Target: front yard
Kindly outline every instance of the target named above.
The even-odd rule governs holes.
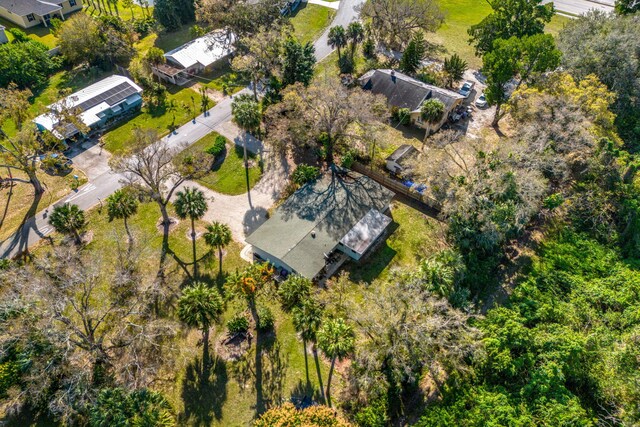
[[[211,171],[204,176],[197,180],[198,183],[216,192],[229,195],[239,195],[247,192],[247,179],[244,166],[243,155],[243,148],[227,140],[227,147],[226,152],[222,154],[223,158],[215,161]],[[204,137],[188,148],[188,152],[196,156],[202,155],[206,149],[212,146],[219,133],[213,132]],[[261,172],[260,161],[255,154],[248,152],[249,162],[249,189],[253,187],[259,180],[261,176]]]
[[[141,111],[131,119],[123,121],[121,124],[104,134],[105,148],[112,153],[116,154],[121,152],[126,148],[127,142],[131,137],[134,129],[138,128],[145,129],[154,129],[162,136],[168,134],[173,126],[178,127],[190,120],[194,117],[193,103],[195,103],[195,114],[200,115],[200,95],[194,91],[188,88],[170,87],[165,106],[158,108],[151,108],[148,106],[144,106]]]
[[[40,197],[35,197],[33,187],[30,183],[17,183],[13,188],[0,188],[0,241],[3,241],[15,233],[22,222],[33,215],[72,192],[72,185],[75,180],[73,176],[78,175],[78,185],[84,184],[87,180],[83,172],[75,168],[63,176],[47,174],[39,170],[38,175],[45,189],[44,193]],[[14,171],[12,176],[26,179],[26,175]],[[1,176],[6,179],[6,173],[3,169]]]
[[[332,21],[336,13],[334,9],[309,3],[303,2],[291,17],[291,22],[293,26],[295,37],[302,43],[311,42],[315,41]]]

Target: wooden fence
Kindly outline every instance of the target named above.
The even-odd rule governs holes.
[[[356,172],[360,173],[372,179],[387,188],[397,193],[417,201],[429,208],[434,210],[440,213],[441,205],[436,199],[422,194],[406,186],[398,180],[391,177],[387,174],[370,168],[360,163],[354,162],[352,169]]]

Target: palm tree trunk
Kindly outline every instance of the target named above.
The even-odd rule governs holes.
[[[197,276],[197,271],[196,250],[196,241],[195,224],[195,220],[192,216],[191,221],[191,230],[192,244],[193,254],[194,274],[194,278],[198,277]]]
[[[73,229],[72,233],[74,238],[74,241],[76,245],[80,245],[82,242],[80,235],[76,229]]]
[[[336,46],[338,54],[338,59],[340,62],[341,56],[341,49],[339,44],[337,45]]]
[[[202,372],[206,374],[208,369],[209,363],[209,328],[208,326],[204,328],[203,329],[203,360],[202,358],[203,367]]]
[[[307,389],[308,388],[310,388],[310,379],[309,370],[307,349],[307,343],[306,339],[303,338],[303,348],[305,364],[306,378]]]
[[[332,358],[332,359],[330,368],[327,381],[326,394],[327,405],[331,408],[332,407],[331,400],[330,390],[333,372],[335,367],[336,357]]]
[[[316,367],[316,371],[318,379],[319,389],[322,401],[325,401],[324,389],[321,372],[319,359],[316,344],[315,346],[315,342],[312,349],[314,356],[315,365]]]
[[[219,261],[219,274],[221,277],[223,272],[222,269],[222,247],[220,246],[218,247]]]

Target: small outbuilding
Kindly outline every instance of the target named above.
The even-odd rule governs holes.
[[[3,44],[7,43],[9,42],[8,37],[6,33],[6,30],[4,26],[0,25],[0,45]]]
[[[367,254],[385,234],[385,230],[392,221],[388,215],[389,205],[394,193],[368,177],[352,171],[336,170],[326,174],[314,182],[308,183],[294,193],[272,214],[270,218],[247,238],[247,242],[252,246],[254,257],[257,261],[268,261],[278,268],[281,272],[298,274],[311,279],[317,279],[331,274],[336,257],[341,255],[346,259],[350,258],[357,261]]]
[[[386,158],[386,168],[391,172],[397,175],[401,175],[403,171],[407,168],[408,164],[411,160],[416,158],[419,153],[417,149],[413,145],[407,144],[403,144],[394,151],[390,156]]]

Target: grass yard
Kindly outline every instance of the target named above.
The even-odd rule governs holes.
[[[316,64],[315,71],[315,78],[335,78],[339,76],[340,72],[338,64],[338,55],[336,50],[335,50],[325,58]],[[354,60],[355,64],[355,68],[353,75],[357,76],[363,74],[366,70],[366,61],[363,56],[358,53],[356,53]]]
[[[332,21],[336,13],[334,9],[304,2],[300,4],[297,10],[291,17],[291,22],[294,28],[294,34],[301,43],[311,42],[315,41]]]
[[[170,87],[166,103],[166,106],[158,109],[151,109],[145,106],[137,115],[121,124],[104,134],[105,148],[112,153],[119,153],[123,151],[127,142],[130,138],[134,129],[138,128],[147,129],[154,129],[162,136],[168,134],[172,125],[180,126],[193,118],[192,96],[195,102],[196,113],[200,115],[200,98],[199,94],[188,88],[184,88]]]
[[[212,170],[203,177],[196,181],[210,189],[219,193],[231,195],[239,195],[247,192],[247,185],[243,157],[243,151],[242,147],[238,146],[227,140],[227,149],[222,162],[216,161],[213,166]],[[187,150],[195,156],[202,155],[206,149],[213,145],[218,133],[212,132],[188,148]],[[259,160],[255,154],[248,152],[251,166],[249,169],[249,188],[252,188],[259,180],[261,176],[261,169],[259,164]]]
[[[469,27],[480,22],[486,16],[490,13],[491,9],[487,2],[480,2],[473,0],[439,0],[440,5],[445,14],[445,23],[437,30],[435,34],[428,34],[427,39],[431,41],[442,45],[446,51],[440,56],[444,57],[456,53],[468,62],[470,68],[477,69],[481,67],[482,63],[481,58],[475,57],[474,48],[467,43],[469,38],[467,31]],[[547,32],[555,35],[570,18],[562,16],[555,15],[547,27]]]
[[[57,44],[57,40],[55,36],[51,33],[49,29],[41,25],[27,29],[25,29],[3,18],[0,18],[0,24],[8,29],[13,28],[17,28],[27,34],[31,38],[42,43],[50,48],[54,48]],[[6,33],[10,42],[13,40],[13,36],[7,31]]]
[[[258,304],[268,306],[275,316],[275,332],[262,333],[256,359],[256,332],[250,349],[238,361],[227,361],[218,356],[217,345],[226,331],[226,321],[236,313],[246,310],[244,301],[229,300],[221,322],[215,325],[211,335],[210,350],[214,365],[207,377],[203,379],[201,366],[202,346],[199,342],[202,333],[196,329],[184,328],[185,333],[176,337],[173,346],[177,352],[174,365],[168,362],[163,381],[156,382],[156,387],[166,395],[178,417],[178,425],[201,426],[249,426],[258,412],[287,400],[293,395],[299,396],[310,395],[319,400],[318,370],[323,384],[327,384],[328,364],[321,356],[316,360],[311,352],[306,355],[295,331],[290,316],[282,312],[274,296],[270,293],[258,298]],[[144,242],[140,261],[141,265],[150,266],[143,271],[149,280],[155,276],[162,237],[155,225],[161,214],[154,202],[140,204],[137,215],[130,219],[130,225],[138,242]],[[118,244],[124,244],[124,229],[121,221],[108,222],[105,209],[95,208],[87,212],[88,230],[93,233],[93,241],[86,246],[86,250],[97,253],[111,266],[115,262]],[[189,263],[191,259],[191,247],[189,237],[189,221],[182,221],[170,232],[169,247],[182,262]],[[248,264],[239,257],[241,245],[234,242],[224,250],[223,267],[226,274],[243,268]],[[222,283],[217,279],[217,257],[210,262],[200,263],[201,278],[215,287]],[[170,256],[168,270],[180,283],[184,273]],[[334,399],[337,404],[342,384],[340,375],[336,374],[332,383]],[[197,242],[198,256],[204,256],[207,250],[200,237]],[[52,238],[57,245],[62,239],[55,232]],[[42,245],[39,253],[45,252],[49,247]],[[204,224],[197,221],[197,229],[201,230]]]
[[[72,169],[66,176],[49,175],[41,171],[38,174],[45,191],[37,200],[34,195],[33,186],[28,183],[17,183],[12,189],[6,188],[0,189],[0,241],[3,241],[15,233],[22,222],[27,217],[31,217],[41,210],[45,208],[73,191],[71,187],[74,180],[73,176],[77,174],[79,178],[78,183],[80,185],[84,184],[87,180],[84,174],[79,169]],[[13,176],[27,179],[25,175],[14,171]],[[2,170],[1,176],[6,177],[6,171]]]
[[[444,224],[404,204],[394,201],[391,207],[391,216],[393,221],[389,228],[389,236],[373,253],[358,263],[350,263],[345,270],[350,274],[351,281],[371,283],[376,279],[386,279],[394,269],[408,269],[415,268],[420,260],[428,257],[435,252],[445,247],[444,232]]]

